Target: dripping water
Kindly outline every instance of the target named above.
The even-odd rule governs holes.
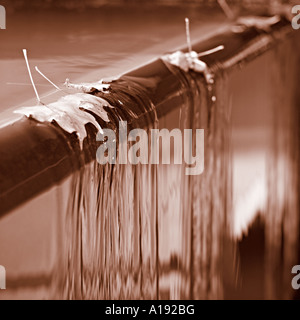
[[[266,170],[252,186],[265,201],[263,206],[247,206],[247,202],[240,200],[236,184],[235,167],[242,157],[234,139],[235,125],[232,115],[234,106],[229,75],[222,72],[217,75],[213,84],[207,85],[204,78],[192,72],[187,74],[175,67],[171,70],[180,80],[181,88],[177,95],[183,97],[180,110],[174,110],[173,122],[166,116],[148,123],[147,130],[154,128],[205,129],[205,168],[202,176],[186,177],[184,165],[100,165],[95,161],[87,165],[72,177],[72,190],[69,196],[67,213],[63,218],[64,232],[62,236],[62,262],[59,282],[64,289],[60,294],[65,298],[86,299],[216,299],[249,296],[248,285],[254,270],[245,265],[251,237],[262,227],[263,238],[256,236],[264,258],[259,262],[260,274],[257,279],[263,279],[263,285],[254,288],[256,296],[285,298],[291,295],[291,289],[285,288],[289,280],[287,272],[291,264],[296,263],[298,236],[297,179],[293,173],[298,170],[293,149],[298,140],[292,135],[296,124],[289,121],[293,118],[293,101],[285,101],[293,93],[281,90],[285,81],[290,81],[286,70],[292,70],[292,62],[286,61],[284,65],[274,64],[272,110],[273,114],[270,152],[265,152],[268,156]],[[279,50],[274,61],[285,61],[283,52]],[[287,106],[286,118],[282,117],[281,102]],[[277,282],[279,269],[283,281]],[[155,105],[150,101],[151,108],[155,111]],[[252,166],[250,157],[247,166]],[[245,213],[249,210],[251,218]]]

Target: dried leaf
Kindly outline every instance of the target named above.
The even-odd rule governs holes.
[[[103,132],[102,128],[93,116],[84,110],[89,110],[102,118],[105,122],[109,122],[108,114],[104,109],[104,107],[114,108],[107,101],[99,97],[84,93],[76,93],[78,94],[68,95],[63,97],[56,102],[46,105],[40,105],[32,107],[24,107],[14,111],[14,113],[23,114],[28,117],[31,117],[41,122],[49,122],[56,121],[61,128],[70,133],[76,132],[82,149],[83,141],[87,134],[85,127],[86,123],[91,123],[101,132]]]

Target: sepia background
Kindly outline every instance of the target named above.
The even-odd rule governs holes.
[[[299,102],[299,41],[300,31],[293,30],[288,19],[291,15],[291,8],[297,1],[267,1],[243,0],[228,1],[233,17],[226,16],[217,1],[141,0],[32,1],[10,0],[0,2],[6,9],[6,30],[0,30],[0,262],[6,269],[6,290],[0,290],[1,299],[299,299],[299,292],[291,287],[292,267],[300,263],[299,236]],[[40,123],[13,113],[15,109],[36,105],[35,95],[28,75],[22,49],[27,49],[35,83],[43,104],[53,102],[70,92],[63,85],[67,77],[74,83],[116,80],[113,94],[106,99],[118,110],[110,116],[114,130],[118,119],[126,117],[133,127],[174,129],[205,129],[205,170],[201,176],[186,177],[184,165],[111,165],[99,166],[95,160],[94,129],[88,126],[84,150],[80,150],[77,140],[53,123]],[[163,55],[186,47],[185,17],[189,18],[193,47],[198,53],[225,43],[225,51],[204,59],[215,73],[215,83],[209,86],[200,75],[164,65],[159,58]],[[238,19],[247,16],[271,16],[278,14],[282,19],[277,25],[264,28],[254,25],[242,27]],[[34,71],[34,65],[63,90],[58,91]]]

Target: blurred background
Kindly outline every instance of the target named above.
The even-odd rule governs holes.
[[[189,0],[185,1],[169,0],[146,1],[140,0],[114,0],[110,1],[94,0],[51,0],[41,1],[5,0],[0,3],[5,6],[7,13],[7,29],[0,32],[0,93],[2,100],[0,111],[22,104],[32,103],[33,92],[29,82],[22,53],[23,48],[27,48],[29,58],[32,65],[36,65],[55,83],[62,85],[67,77],[75,81],[95,81],[105,78],[110,78],[147,62],[163,54],[167,51],[171,51],[183,46],[186,42],[184,24],[184,19],[187,15],[191,21],[191,28],[192,40],[197,41],[226,24],[228,20],[216,0]],[[288,1],[270,0],[266,1],[254,0],[227,1],[235,15],[256,13],[265,14],[272,12],[272,7]],[[48,95],[51,88],[48,83],[34,73],[40,95]]]
[[[247,65],[240,66],[232,73],[220,76],[216,85],[217,105],[206,99],[207,88],[198,78],[197,82],[187,74],[186,84],[195,96],[194,102],[199,114],[194,114],[187,97],[180,110],[160,121],[160,125],[183,127],[185,114],[199,120],[196,128],[205,128],[210,134],[207,139],[205,172],[200,178],[188,181],[181,174],[182,168],[173,167],[141,168],[102,169],[92,165],[74,173],[60,185],[54,185],[46,192],[32,199],[0,219],[0,264],[6,266],[8,276],[6,297],[57,298],[182,298],[191,297],[199,299],[241,298],[297,298],[300,294],[292,291],[290,285],[292,264],[297,262],[299,249],[299,128],[297,116],[299,116],[299,47],[291,38],[278,40],[279,45]],[[29,79],[22,49],[27,49],[32,71],[35,65],[60,88],[67,78],[76,83],[113,79],[127,71],[138,67],[186,45],[184,18],[189,16],[192,42],[199,42],[229,26],[234,18],[243,15],[271,15],[278,12],[290,13],[290,5],[298,1],[270,0],[227,0],[235,17],[229,20],[216,0],[122,0],[53,0],[39,1],[8,0],[0,2],[7,9],[6,30],[0,30],[0,112],[23,106],[36,105],[35,95]],[[33,77],[42,100],[57,101],[57,93],[45,79],[33,71]],[[0,120],[6,121],[5,115],[1,112]]]
[[[43,0],[45,1],[37,0],[33,0],[29,2],[24,0],[3,0],[2,2],[5,6],[9,6],[14,9],[18,9],[26,7],[53,8],[53,7],[60,8],[66,8],[70,9],[77,8],[98,7],[110,5],[151,5],[177,5],[181,4],[188,5],[211,6],[216,6],[216,0],[155,0],[151,1],[147,0],[61,0]],[[243,7],[260,7],[265,6],[274,5],[274,3],[296,3],[296,0],[228,0],[227,3],[234,6]]]

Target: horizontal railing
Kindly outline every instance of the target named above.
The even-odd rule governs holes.
[[[57,125],[48,123],[42,123],[24,117],[12,123],[9,121],[5,126],[5,119],[1,118],[2,124],[0,136],[0,218],[19,205],[61,181],[66,177],[96,157],[96,132],[93,127],[89,127],[88,136],[85,140],[83,150],[81,150],[76,135],[65,132]],[[122,92],[126,102],[118,106],[124,119],[133,127],[143,127],[154,120],[156,115],[160,118],[181,105],[182,97],[188,93],[182,91],[180,79],[166,67],[167,66],[159,59],[147,65],[122,76],[117,80],[111,83],[111,91],[116,92]],[[280,39],[293,32],[289,22],[283,19],[271,26],[268,32],[255,26],[249,27],[240,27],[243,31],[236,32],[230,27],[226,30],[194,45],[194,51],[201,52],[224,44],[224,50],[203,58],[213,73],[217,74],[227,69],[237,67],[258,56],[276,44]],[[118,104],[116,95],[108,93],[92,92],[92,94],[102,97],[113,104]],[[117,124],[117,118],[110,114],[111,122]],[[131,115],[133,111],[136,115],[133,119]],[[141,103],[145,108],[140,108]],[[199,78],[203,75],[195,75]],[[105,127],[108,124],[102,123]]]

